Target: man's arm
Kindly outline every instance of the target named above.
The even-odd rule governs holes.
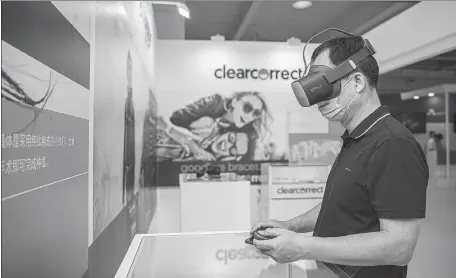
[[[300,237],[298,245],[302,248],[302,259],[315,260],[336,264],[344,265],[363,266],[394,265],[403,266],[408,264],[411,260],[416,244],[422,219],[398,220],[380,219],[381,230],[377,232],[358,234],[339,237],[326,238],[312,237]]]
[[[319,204],[307,212],[303,214],[291,219],[287,221],[288,229],[298,233],[306,233],[311,232],[314,230],[317,220],[321,207],[321,203],[319,203]]]

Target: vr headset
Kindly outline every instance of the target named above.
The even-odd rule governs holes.
[[[312,37],[306,44],[303,51],[306,75],[300,79],[291,84],[292,89],[299,103],[303,107],[308,107],[323,101],[337,97],[340,93],[341,89],[340,79],[357,69],[357,64],[367,57],[375,54],[376,52],[368,40],[364,40],[364,47],[350,57],[340,65],[333,69],[322,65],[310,66],[307,73],[307,66],[304,54],[307,44],[315,37],[320,34],[329,30],[335,30],[348,35],[355,36],[339,29],[331,28],[319,33]]]

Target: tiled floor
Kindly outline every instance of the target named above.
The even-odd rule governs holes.
[[[428,189],[427,208],[427,217],[424,222],[414,256],[409,268],[409,278],[456,278],[456,179],[452,179],[450,189],[446,186],[437,186],[431,183]],[[174,188],[164,188],[159,190],[159,202],[157,211],[157,215],[151,228],[151,233],[171,233],[180,232],[180,193],[178,187]],[[444,183],[440,180],[439,184]]]

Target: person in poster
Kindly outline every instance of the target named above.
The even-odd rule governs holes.
[[[253,160],[258,143],[264,141],[270,132],[268,128],[269,122],[272,118],[267,105],[260,93],[256,92],[237,92],[228,98],[216,94],[203,98],[174,112],[169,119],[161,118],[159,125],[159,140],[158,148],[167,147],[168,151],[157,149],[157,156],[164,159],[183,160],[201,160],[205,161],[241,159],[245,158]]]
[[[190,136],[185,132],[180,129],[166,123],[164,119],[160,118],[158,122],[158,127],[165,131],[160,133],[158,141],[155,150],[155,155],[162,160],[165,159],[170,159],[174,161],[215,160],[221,161],[238,160],[242,158],[248,152],[248,137],[246,133],[240,132],[229,131],[222,133],[217,132],[218,128],[213,127],[213,132],[206,137]],[[205,117],[196,122],[211,125],[217,125],[220,123],[213,121],[211,118]]]
[[[132,65],[131,54],[128,50],[127,61],[127,96],[125,104],[125,111],[124,134],[124,151],[123,174],[123,205],[127,204],[133,196],[134,192],[135,170],[135,124],[132,87]]]
[[[157,104],[153,93],[151,89],[149,89],[149,98],[148,107],[145,114],[144,118],[143,131],[143,148],[141,161],[140,180],[140,186],[151,186],[154,181],[150,178],[155,176],[155,166],[156,160],[154,154],[154,148],[157,143],[157,113],[156,115],[157,108]]]

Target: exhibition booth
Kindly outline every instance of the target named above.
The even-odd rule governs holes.
[[[27,105],[16,100],[2,99],[2,113],[12,120],[2,123],[2,232],[3,246],[2,269],[6,277],[69,277],[84,278],[201,277],[337,277],[318,262],[309,261],[280,265],[259,254],[244,242],[252,225],[259,221],[273,218],[284,220],[306,212],[321,202],[330,168],[341,149],[343,128],[340,124],[328,122],[315,107],[303,108],[297,103],[290,84],[304,75],[303,55],[308,62],[318,44],[310,43],[303,54],[303,43],[280,42],[157,40],[153,6],[147,1],[87,2],[65,1],[12,2],[2,3],[5,17],[2,21],[2,73],[8,86],[45,104]],[[456,45],[455,2],[422,1],[363,35],[374,45],[382,74],[453,49]],[[456,137],[452,126],[456,124],[456,87],[450,84],[417,92],[404,92],[405,100],[395,98],[391,103],[405,108],[419,92],[424,96],[432,92],[436,97],[417,112],[426,113],[425,131],[436,129],[445,136],[435,162],[442,170],[439,178],[445,187],[456,187],[455,167]],[[426,140],[424,132],[415,134],[420,142]]]
[[[168,192],[175,191],[174,201],[162,206],[180,206],[170,218],[179,223],[179,227],[167,229],[163,220],[157,232],[194,232],[246,230],[259,220],[278,216],[283,209],[302,213],[316,205],[322,197],[328,169],[336,157],[342,145],[340,126],[330,124],[315,107],[304,109],[298,104],[289,84],[303,75],[302,64],[302,46],[276,42],[158,41],[157,42],[157,66],[158,116],[164,124],[158,127],[158,133],[162,135],[157,143],[160,149],[158,155],[159,187],[170,187]],[[177,143],[190,144],[179,139],[180,127],[190,131],[195,135],[190,143],[199,145],[201,149],[210,153],[214,157],[198,157],[191,152],[176,147]],[[249,121],[250,114],[249,107],[260,114],[257,119],[237,128],[226,129],[223,125],[226,119],[240,119]],[[231,175],[209,180],[194,178],[198,172],[207,172],[210,167],[218,168],[222,175]],[[299,192],[306,192],[313,187],[319,187],[317,194],[307,193],[276,195],[277,187],[293,187]],[[304,55],[308,61],[317,44],[309,44]],[[268,203],[273,210],[267,215],[262,214],[265,205],[263,201],[270,197]],[[272,180],[268,172],[261,169],[268,164],[274,172]],[[293,172],[297,176],[289,185],[285,179]],[[169,133],[169,126],[175,128]]]
[[[154,234],[141,236],[129,252],[136,254],[135,259],[126,259],[123,264],[129,271],[119,269],[117,278],[135,274],[141,277],[141,252],[158,253],[160,240],[180,242],[186,251],[191,250],[182,242],[200,240],[210,247],[212,238],[219,238],[218,243],[228,244],[234,237],[240,237],[235,242],[239,245],[229,258],[236,258],[237,250],[248,248],[243,242],[246,231],[239,233],[244,236],[225,235],[237,230],[249,230],[244,228],[258,221],[272,218],[284,220],[308,211],[320,202],[329,170],[341,148],[342,127],[324,119],[314,107],[304,109],[298,105],[290,88],[290,83],[302,75],[302,44],[295,45],[283,42],[259,42],[159,40],[157,44],[157,65],[158,117],[198,135],[194,140],[205,144],[205,150],[211,150],[212,156],[198,157],[185,150],[162,152],[159,158],[159,189],[166,193],[166,203],[158,204],[157,217],[160,218],[160,208],[173,207],[163,220],[150,231]],[[453,49],[456,44],[456,31],[452,26],[448,10],[452,4],[435,4],[423,2],[365,34],[376,50],[382,74]],[[445,170],[441,179],[445,187],[452,184],[449,158],[452,144],[450,106],[450,92],[447,88],[439,92],[445,106],[439,108],[444,117],[437,121],[444,129],[446,141]],[[208,275],[246,277],[259,277],[261,272],[254,264],[235,266],[241,273],[233,273],[219,265],[215,267],[210,258],[204,260],[206,268],[202,271],[198,265],[199,256],[195,256],[191,269],[200,276]],[[223,120],[242,118],[252,110],[261,110],[262,121],[250,129],[229,130],[227,135],[223,133]],[[426,38],[417,33],[420,28],[406,24],[424,16],[442,24],[443,29],[430,31]],[[148,273],[176,275],[159,257],[159,266],[151,266]],[[201,172],[206,173],[210,167],[219,168],[220,175],[195,178]],[[310,271],[318,268],[315,262],[302,262],[300,270]],[[317,45],[311,43],[304,54],[307,60]],[[249,103],[251,107],[238,109],[229,105],[236,102],[242,104]],[[287,265],[281,274],[267,276],[272,277],[289,276]],[[164,139],[157,144],[169,149],[169,141]],[[168,229],[166,221],[174,221],[180,224]],[[418,141],[423,140],[425,133],[414,133]],[[271,268],[270,262],[265,262],[259,269]],[[427,132],[436,126],[425,122]],[[392,39],[398,44],[397,49],[389,46]],[[206,252],[200,243],[195,252]],[[217,259],[221,253],[212,250],[212,256]],[[431,121],[435,115],[425,110]],[[430,10],[447,14],[441,17],[437,12],[429,14]],[[399,97],[394,103],[407,102]],[[156,243],[147,249],[148,241]],[[424,29],[430,28],[418,20]],[[236,150],[235,154],[230,153],[234,146]],[[405,116],[395,115],[400,120]],[[396,35],[406,33],[411,36]]]
[[[219,182],[214,182],[214,188],[207,185],[207,181],[199,181],[201,188],[188,186],[179,176],[205,172],[210,167],[218,167],[222,173],[231,173],[250,183],[250,190],[242,189],[249,197],[239,197],[239,207],[250,208],[250,224],[271,217],[283,217],[277,211],[299,212],[303,213],[321,201],[321,195],[303,197],[291,194],[273,195],[275,191],[264,186],[278,186],[276,179],[286,178],[295,173],[301,175],[295,179],[303,181],[290,186],[303,192],[311,185],[325,184],[326,176],[322,173],[317,179],[305,176],[315,171],[312,167],[330,167],[340,150],[342,142],[340,137],[344,130],[340,124],[327,122],[315,107],[303,108],[298,104],[289,84],[303,75],[303,45],[283,42],[196,41],[174,40],[158,40],[157,45],[157,65],[158,117],[168,123],[158,133],[164,135],[157,141],[161,151],[158,158],[159,184],[161,188],[170,187],[165,191],[170,197],[162,207],[173,206],[172,213],[166,218],[180,224],[167,228],[164,220],[154,232],[194,232],[213,231],[209,227],[189,230],[184,229],[183,222],[202,221],[212,219],[209,214],[221,215],[223,202],[213,201],[220,204],[220,211],[208,204],[203,206],[207,199],[202,197],[199,208],[195,202],[187,206],[187,196],[201,196],[203,190],[209,196],[226,196],[228,201],[230,194],[241,187],[226,185],[233,191],[217,195],[215,185],[224,188]],[[450,112],[443,103],[451,103],[443,99],[435,109],[447,117],[426,117],[428,111],[401,110],[409,103],[398,95],[393,101],[387,95],[380,95],[381,101],[393,108],[392,114],[400,121],[419,112],[424,115],[424,129],[412,132],[423,147],[427,139],[427,132],[435,128],[443,133],[448,147],[439,152],[452,152],[454,137],[451,130],[446,133],[452,122],[448,119]],[[416,57],[408,54],[426,50],[427,55],[435,55],[444,50],[436,47],[453,35],[451,30],[434,37],[434,43],[409,45],[409,51],[399,48],[395,51],[383,45],[374,29],[366,35],[376,47],[380,66],[389,71],[405,65],[396,63],[398,55],[408,63],[416,62]],[[178,132],[166,133],[168,126],[176,126],[192,133],[195,137],[191,139],[212,155],[200,158],[176,145],[179,140]],[[230,118],[236,125],[236,118],[247,119],[251,116],[245,105],[261,114],[259,119],[240,128],[224,129],[223,122]],[[436,168],[439,183],[444,187],[450,186],[452,169],[446,160]],[[304,55],[307,61],[318,44],[309,44]],[[414,14],[422,12],[423,6],[414,7]],[[208,213],[207,218],[195,219],[203,215],[196,210]],[[267,204],[273,211],[264,213]],[[381,25],[378,32],[383,33],[385,27]],[[404,12],[404,17],[411,16],[411,12]],[[408,45],[407,41],[401,39],[401,43]],[[435,164],[443,159],[435,159]],[[210,192],[205,186],[215,191]],[[293,203],[294,208],[287,206]],[[239,104],[237,109],[233,103]],[[195,206],[195,210],[189,208]]]

